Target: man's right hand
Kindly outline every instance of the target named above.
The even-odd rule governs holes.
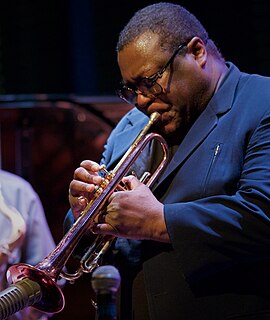
[[[98,173],[102,167],[99,164],[90,160],[84,160],[80,165],[74,172],[73,179],[70,184],[69,189],[69,202],[75,219],[77,219],[81,212],[83,211],[87,204],[91,199],[95,191],[95,187],[101,183],[103,179]]]

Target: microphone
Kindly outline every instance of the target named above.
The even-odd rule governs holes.
[[[33,281],[28,278],[19,281],[9,287],[0,293],[0,320],[6,319],[10,316],[19,311],[40,301],[42,297],[41,287],[37,282]]]
[[[96,301],[97,309],[97,320],[117,320],[116,296],[121,280],[120,275],[117,269],[114,266],[108,265],[98,267],[93,273],[91,282],[93,290],[95,291],[96,295],[97,303]]]

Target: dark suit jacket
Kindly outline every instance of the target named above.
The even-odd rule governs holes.
[[[146,241],[141,244],[139,257],[143,260],[143,271],[151,320],[171,319],[202,320],[236,319],[246,315],[243,319],[270,319],[270,135],[270,78],[241,73],[233,64],[229,64],[229,70],[220,87],[204,111],[194,124],[179,147],[154,191],[155,195],[165,204],[165,218],[172,246]],[[134,108],[120,122],[109,138],[106,147],[103,160],[109,167],[113,167],[147,121],[147,117]],[[132,241],[124,245],[131,245],[131,249],[125,249],[128,259],[132,250]],[[132,258],[128,266],[121,269],[129,268],[133,262]]]

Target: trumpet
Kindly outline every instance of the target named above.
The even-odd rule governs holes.
[[[151,126],[155,123],[160,115],[156,112],[151,115],[147,124],[141,131],[114,169],[108,172],[103,165],[101,170],[105,173],[102,183],[98,185],[92,199],[81,213],[79,217],[70,229],[55,248],[42,262],[38,263],[35,267],[30,265],[21,263],[13,265],[8,269],[7,276],[10,283],[13,283],[12,294],[8,292],[4,294],[0,295],[0,320],[2,320],[14,313],[28,306],[32,305],[38,310],[50,313],[58,313],[64,308],[65,302],[63,293],[56,280],[61,277],[69,281],[73,281],[78,278],[84,273],[92,272],[95,268],[99,266],[102,258],[115,238],[114,236],[102,235],[97,236],[94,242],[81,260],[79,269],[75,273],[71,274],[64,271],[67,262],[81,238],[91,226],[99,213],[106,208],[106,203],[113,192],[123,189],[121,182],[145,147],[151,141],[156,140],[160,143],[163,153],[162,159],[153,173],[145,173],[141,179],[149,188],[153,186],[157,179],[163,171],[169,160],[167,143],[162,136],[156,133],[148,133]],[[22,287],[29,299],[21,299],[19,303],[9,303],[7,299],[2,298],[5,294],[14,296]],[[1,316],[1,309],[5,309],[5,314]],[[5,305],[1,307],[2,299]]]

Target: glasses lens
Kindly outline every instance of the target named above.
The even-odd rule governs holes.
[[[151,81],[151,86],[149,81],[148,84],[145,78],[143,84],[138,87],[138,90],[144,95],[148,97],[153,97],[159,95],[163,90],[161,86],[156,82]]]
[[[137,101],[137,95],[135,91],[133,89],[123,86],[122,88],[117,91],[118,96],[122,99],[131,104],[135,104]]]
[[[150,98],[154,98],[160,94],[161,94],[163,90],[161,86],[156,82],[153,82],[153,80],[145,78],[146,79],[143,79],[141,84],[135,90],[124,85],[117,91],[117,93],[120,98],[133,105],[137,105],[137,98],[138,94],[141,94],[146,97]]]

